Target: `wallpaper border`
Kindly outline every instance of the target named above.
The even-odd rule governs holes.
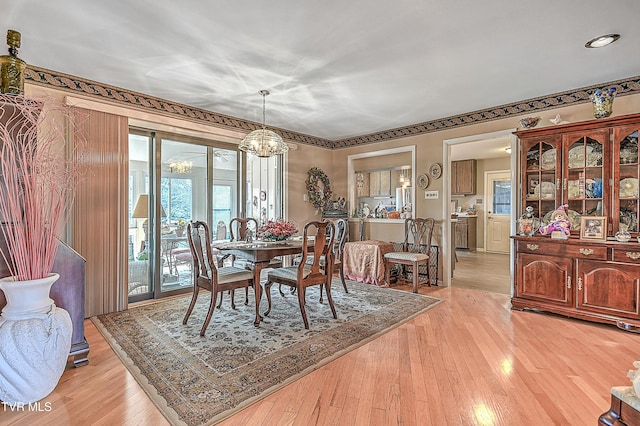
[[[590,86],[485,109],[458,115],[349,138],[341,139],[334,141],[279,128],[270,127],[278,132],[286,141],[332,149],[343,148],[380,142],[490,121],[517,115],[588,102],[590,93],[600,88],[615,86],[617,90],[617,96],[621,96],[640,93],[640,75],[599,85]],[[29,65],[25,74],[25,81],[40,86],[49,87],[125,105],[157,114],[172,116],[183,119],[224,128],[249,132],[261,127],[262,124],[174,102],[121,88]]]

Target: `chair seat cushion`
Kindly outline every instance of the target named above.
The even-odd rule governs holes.
[[[416,262],[425,261],[429,259],[428,255],[421,253],[399,252],[392,252],[384,255],[385,259],[392,260],[407,261]]]
[[[298,266],[292,266],[288,267],[278,268],[273,270],[268,273],[268,282],[276,282],[296,286]],[[309,275],[312,269],[305,267],[303,273],[305,277]]]
[[[248,270],[230,266],[217,269],[218,273],[218,283],[221,284],[237,281],[248,280],[253,280],[253,272]]]

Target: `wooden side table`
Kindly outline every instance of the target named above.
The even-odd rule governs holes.
[[[375,240],[365,240],[345,243],[343,255],[343,271],[346,279],[382,286],[389,285],[385,281],[385,269],[384,254],[394,251],[393,243]]]

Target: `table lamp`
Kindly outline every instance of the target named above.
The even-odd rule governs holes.
[[[148,232],[149,205],[149,198],[148,194],[140,194],[137,200],[132,214],[132,218],[139,219],[145,219],[142,225],[144,234],[144,240],[140,251],[143,252],[147,250]],[[163,207],[161,205],[161,216],[166,218],[166,214]]]

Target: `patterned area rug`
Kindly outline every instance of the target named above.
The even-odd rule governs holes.
[[[244,291],[236,292],[237,310],[231,310],[229,294],[225,294],[222,308],[216,309],[204,339],[198,335],[208,307],[209,292],[202,292],[187,325],[181,324],[191,296],[166,300],[121,312],[92,317],[94,323],[129,370],[169,421],[177,425],[204,425],[218,422],[343,354],[365,343],[439,303],[439,299],[397,290],[348,281],[349,294],[345,293],[339,280],[334,280],[332,288],[338,319],[334,320],[326,299],[321,305],[317,288],[308,288],[306,309],[311,329],[305,331],[296,296],[285,290],[285,298],[280,295],[275,285],[272,289],[273,310],[257,329],[253,325],[255,310],[252,300],[244,306]],[[264,297],[260,312],[265,312],[267,303]]]

